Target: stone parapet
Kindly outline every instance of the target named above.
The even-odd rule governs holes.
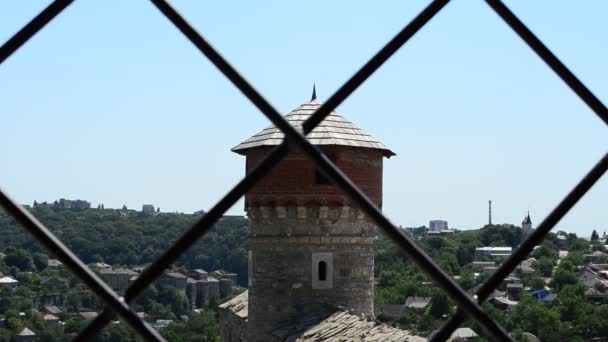
[[[262,206],[246,208],[248,215],[252,222],[251,236],[296,236],[300,235],[315,236],[355,236],[365,238],[372,238],[376,236],[376,226],[361,209],[346,206]]]

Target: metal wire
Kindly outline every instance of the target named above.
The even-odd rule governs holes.
[[[486,280],[476,292],[478,302],[482,303],[520,263],[528,254],[532,252],[534,247],[542,242],[545,237],[550,231],[595,184],[608,169],[608,152],[585,176],[557,206],[541,223],[534,231],[496,271]],[[459,310],[441,329],[436,332],[430,341],[443,341],[451,336],[453,332],[466,318],[463,311]]]
[[[540,225],[500,267],[482,285],[476,293],[478,302],[482,303],[491,293],[517,266],[532,250],[534,246],[540,243],[550,231],[586,193],[605,172],[607,167],[607,156],[604,156],[600,161],[559,204]],[[608,109],[524,24],[515,15],[510,9],[499,0],[485,0],[488,4],[531,48],[593,111],[603,121],[608,125]],[[465,319],[464,311],[460,310],[432,336],[431,341],[443,341],[450,337],[453,332]]]
[[[486,2],[529,46],[580,98],[583,101],[608,125],[608,109],[554,54],[542,43],[510,9],[499,0],[486,0]]]
[[[110,307],[115,311],[136,331],[143,337],[151,341],[164,341],[163,337],[135,314],[125,302],[120,298],[77,257],[40,222],[32,215],[8,196],[4,191],[0,189],[0,205],[11,215],[43,245],[61,261]],[[74,0],[56,0],[50,4],[0,47],[0,65],[5,61],[53,19],[71,4]]]
[[[143,337],[152,341],[164,341],[164,339],[152,328],[137,316],[124,301],[120,298],[94,273],[41,223],[32,215],[7,195],[4,191],[0,190],[0,205],[19,223],[59,260],[76,275],[110,307],[116,312],[134,329]]]
[[[0,47],[0,65],[18,49],[22,46],[54,18],[72,3],[74,0],[56,0],[50,4],[27,24]]]
[[[307,134],[345,99],[390,57],[445,5],[449,1],[436,1],[426,8],[409,24],[390,41],[332,96],[303,124],[304,134]],[[240,183],[202,218],[199,222],[176,243],[171,248],[171,252],[167,252],[148,268],[127,291],[124,299],[129,302],[145,289],[165,269],[171,265],[184,250],[188,248],[214,224],[228,208],[234,204],[249,188],[244,186],[250,176],[250,174]],[[252,102],[278,126],[291,127],[282,117],[259,93],[252,88],[224,58],[220,56],[202,36],[165,1],[152,1],[189,39],[192,43],[216,65]],[[86,340],[109,322],[112,316],[109,312],[105,312],[99,316],[79,335],[78,340]],[[269,162],[269,169],[280,161],[286,152],[275,150],[256,169],[262,167],[266,169],[265,163]],[[233,195],[232,201],[226,201],[228,197]],[[217,215],[211,219],[211,215],[217,211]],[[248,182],[249,186],[253,186],[255,182]]]
[[[109,288],[39,222],[0,190],[0,204],[91,288],[107,305],[107,309],[80,333],[76,340],[85,341],[92,337],[111,320],[114,311],[118,314],[145,339],[151,341],[162,341],[162,337],[136,316],[125,303],[131,302],[143,291],[187,249],[210,229],[231,206],[235,203],[280,161],[288,153],[290,144],[297,145],[349,196],[370,216],[387,235],[445,290],[460,308],[456,315],[433,336],[433,341],[446,340],[467,314],[477,320],[487,334],[495,340],[511,340],[505,331],[491,318],[446,274],[410,239],[392,224],[370,200],[316,147],[309,143],[304,136],[308,133],[336,108],[449,2],[449,0],[437,0],[432,2],[358,71],[303,124],[304,135],[297,132],[234,68],[171,6],[165,0],[150,0],[266,117],[285,134],[286,140],[276,148],[173,245],[154,263],[145,270],[126,292],[124,301],[116,296]],[[481,303],[595,183],[608,168],[608,153],[541,224],[535,231],[495,273],[478,290],[478,301]],[[485,0],[568,85],[604,122],[608,123],[608,110],[531,32],[500,0]],[[56,0],[0,47],[0,64],[70,4],[74,0]]]

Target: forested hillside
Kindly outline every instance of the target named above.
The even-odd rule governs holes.
[[[29,210],[86,263],[102,261],[109,264],[132,266],[151,263],[183,233],[200,219],[198,215],[163,213],[156,215],[149,215],[134,211],[87,209],[55,209],[39,206]],[[206,270],[224,269],[239,274],[239,283],[245,284],[247,277],[247,252],[248,220],[237,217],[229,217],[222,220],[178,260],[177,265],[192,268],[202,268]],[[48,252],[35,241],[32,236],[19,226],[5,213],[0,210],[0,251],[10,246],[29,250],[31,252]]]
[[[608,336],[608,320],[602,319],[608,312],[608,299],[590,299],[587,295],[589,286],[580,283],[578,276],[585,266],[584,256],[592,252],[605,251],[604,242],[579,239],[576,235],[560,232],[561,238],[552,232],[530,256],[535,258],[535,273],[528,276],[517,274],[524,281],[526,290],[522,292],[517,306],[504,312],[489,304],[484,305],[490,314],[516,336],[529,331],[544,340],[556,340],[557,336],[565,336],[571,341]],[[200,216],[184,214],[146,214],[134,211],[93,209],[53,209],[46,207],[36,207],[31,211],[86,263],[101,261],[112,265],[139,266],[152,262],[186,230],[198,220]],[[431,297],[429,305],[422,311],[409,311],[396,320],[378,312],[378,318],[422,336],[426,336],[436,329],[454,312],[455,308],[443,291],[430,280],[401,249],[379,232],[376,249],[375,267],[376,287],[375,302],[379,308],[382,304],[403,304],[409,296]],[[470,264],[475,258],[475,248],[481,246],[517,246],[522,240],[522,229],[512,225],[491,225],[478,230],[468,230],[445,236],[428,236],[424,227],[402,230],[416,240],[424,251],[465,289],[470,290],[488,278],[490,272],[474,271]],[[240,284],[246,285],[249,220],[237,217],[230,217],[222,220],[177,262],[177,266],[210,270],[223,269],[238,273]],[[9,216],[0,212],[0,251],[4,251],[4,270],[21,282],[20,295],[28,299],[27,286],[39,292],[37,282],[26,279],[29,272],[46,272],[46,251],[39,246],[31,236],[15,224]],[[217,314],[210,312],[187,323],[182,323],[166,331],[171,340],[181,340],[186,337],[177,334],[190,334],[201,325],[215,327],[207,332],[215,336]],[[176,304],[183,303],[160,292],[153,296],[161,306],[139,304],[152,317],[168,316],[170,312],[186,312],[184,308],[175,308]],[[550,303],[545,303],[532,296],[534,290],[550,289],[557,299]],[[608,293],[604,287],[599,285],[592,288],[599,293]],[[559,257],[559,250],[570,252],[566,258]],[[96,302],[87,306],[100,309],[102,304]],[[21,311],[28,303],[15,303]],[[464,325],[475,327],[475,323],[469,321]],[[89,293],[83,301],[95,297]]]

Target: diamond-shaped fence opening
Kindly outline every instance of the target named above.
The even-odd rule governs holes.
[[[160,335],[133,312],[127,304],[133,300],[199,238],[207,232],[216,221],[284,157],[292,146],[297,146],[313,160],[323,172],[353,200],[389,237],[441,287],[459,307],[457,314],[432,336],[431,341],[445,341],[467,316],[477,321],[485,333],[494,340],[510,340],[504,329],[485,313],[479,304],[484,302],[488,296],[515,268],[596,182],[608,170],[608,154],[604,156],[542,222],[537,228],[478,290],[473,298],[466,293],[421,250],[414,243],[411,239],[400,232],[362,192],[322,153],[304,137],[333,110],[347,98],[402,46],[447,4],[450,0],[437,0],[432,2],[408,24],[359,70],[305,122],[303,134],[299,133],[189,24],[173,7],[163,0],[150,1],[277,127],[282,130],[287,138],[269,154],[267,158],[254,168],[207,213],[157,260],[144,271],[126,292],[123,298],[119,297],[33,216],[0,190],[0,205],[98,295],[106,305],[106,310],[93,321],[76,339],[84,342],[110,322],[114,314],[118,315],[144,338],[151,341],[164,341]],[[608,123],[608,110],[545,46],[500,0],[485,0],[489,5],[531,48],[604,122]],[[56,0],[0,47],[0,64],[74,1],[72,0]]]

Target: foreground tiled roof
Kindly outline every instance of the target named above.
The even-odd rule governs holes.
[[[246,291],[232,299],[218,306],[221,308],[228,310],[232,312],[236,315],[242,318],[247,319],[248,315],[248,291]]]
[[[312,144],[317,145],[334,145],[366,148],[382,150],[387,158],[396,154],[390,150],[384,145],[343,117],[332,111],[307,137]],[[232,149],[232,151],[243,154],[245,150],[256,147],[265,146],[273,146],[278,145],[282,142],[284,135],[277,127],[271,126],[261,131]],[[321,107],[321,103],[315,99],[309,102],[300,106],[285,116],[286,120],[299,131],[302,132],[302,124],[307,119],[317,110]]]
[[[412,335],[409,331],[402,330],[374,321],[370,321],[361,317],[342,311],[332,312],[326,311],[313,314],[304,315],[296,321],[286,324],[273,332],[274,336],[284,341],[295,342],[329,341],[338,342],[352,342],[356,341],[363,342],[403,342],[407,341],[420,342],[428,340],[421,337]],[[220,309],[226,309],[241,318],[247,321],[248,313],[248,291],[246,291],[229,301],[220,305]]]
[[[402,330],[374,321],[369,321],[361,317],[343,311],[339,311],[329,315],[318,314],[306,316],[299,319],[297,323],[283,327],[274,331],[273,334],[278,337],[287,342],[311,342],[324,341],[341,342],[352,341],[369,342],[374,341],[383,342],[412,341],[417,342],[428,341],[421,337],[412,335],[409,331]]]

